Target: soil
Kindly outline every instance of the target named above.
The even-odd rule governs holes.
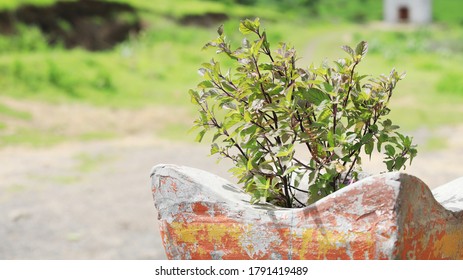
[[[23,5],[13,11],[0,11],[0,34],[13,35],[17,32],[17,27],[18,23],[38,27],[45,35],[50,44],[55,44],[61,43],[67,48],[81,47],[93,51],[109,49],[118,43],[122,42],[127,39],[130,35],[138,33],[142,29],[142,24],[135,9],[128,4],[108,1],[86,0],[71,1],[59,1],[49,6]]]
[[[110,140],[99,140],[88,142],[71,141],[47,148],[30,148],[23,146],[13,146],[0,149],[0,241],[0,259],[165,259],[157,226],[157,215],[153,204],[150,186],[150,171],[153,166],[162,163],[171,163],[204,169],[233,181],[227,171],[231,164],[225,160],[216,165],[216,159],[208,156],[209,148],[205,145],[194,144],[183,141],[161,140],[155,133],[160,124],[172,122],[168,109],[131,111],[122,109],[115,111],[82,105],[73,105],[69,107],[52,106],[36,102],[17,102],[7,99],[1,99],[11,107],[32,112],[32,120],[25,120],[13,125],[37,125],[44,130],[61,128],[63,134],[76,134],[94,129],[95,124],[100,130],[106,125],[120,132],[117,138]],[[405,171],[420,178],[433,188],[461,176],[463,145],[463,125],[431,131],[424,129],[411,133],[418,143],[425,143],[428,138],[437,135],[447,138],[447,145],[440,150],[420,153],[411,167]],[[380,159],[373,158],[371,163],[366,164],[365,170],[374,173],[381,171]],[[70,121],[72,129],[59,125]],[[114,122],[116,115],[125,121]],[[65,116],[58,113],[67,108]],[[0,114],[0,122],[6,120]],[[159,111],[150,115],[149,111]],[[181,110],[173,114],[181,114]]]
[[[91,51],[99,51],[109,49],[131,37],[139,33],[145,25],[140,18],[137,9],[126,3],[96,0],[79,0],[75,1],[58,1],[48,6],[40,6],[29,4],[22,5],[12,11],[0,11],[0,35],[15,35],[18,31],[18,24],[38,27],[50,44],[61,44],[66,48],[81,47]],[[203,14],[187,14],[179,18],[170,18],[185,26],[216,27],[230,18],[226,13],[208,12]]]

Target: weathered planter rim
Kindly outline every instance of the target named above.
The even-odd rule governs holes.
[[[217,195],[222,196],[226,199],[231,199],[238,203],[251,206],[257,210],[262,211],[274,210],[275,211],[291,211],[313,207],[329,199],[340,195],[361,184],[379,177],[384,177],[391,181],[399,181],[401,176],[413,177],[425,184],[422,180],[410,174],[403,172],[386,172],[369,176],[351,184],[307,206],[298,208],[287,208],[276,206],[267,202],[254,204],[250,204],[251,196],[243,191],[240,187],[217,175],[208,172],[204,170],[186,166],[171,164],[158,164],[153,167],[150,174],[151,179],[157,173],[162,174],[161,170],[166,168],[174,170],[182,170],[189,173],[192,179],[196,179],[191,174],[198,174],[195,183],[201,185],[199,176],[204,175],[216,179],[207,183],[214,186],[209,187],[211,191],[215,191]],[[445,210],[453,212],[456,214],[463,211],[463,192],[459,193],[457,190],[459,185],[463,186],[463,177],[451,181],[443,185],[437,187],[432,190],[428,187],[428,189],[438,204],[440,204]],[[178,176],[182,176],[180,171]]]

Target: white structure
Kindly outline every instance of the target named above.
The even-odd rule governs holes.
[[[386,22],[391,23],[402,23],[425,24],[430,23],[432,19],[432,0],[384,0],[384,17]]]

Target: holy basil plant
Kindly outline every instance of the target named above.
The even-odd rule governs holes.
[[[227,40],[222,27],[218,29],[219,37],[205,46],[225,55],[236,67],[232,70],[223,71],[220,62],[214,59],[203,64],[199,72],[204,79],[195,90],[190,90],[192,101],[199,110],[199,116],[193,128],[199,129],[197,141],[201,141],[207,132],[211,133],[211,154],[218,154],[233,161],[234,167],[230,170],[244,186],[245,191],[251,194],[253,203],[266,201],[282,207],[300,207],[336,191],[357,179],[361,168],[361,153],[371,157],[375,149],[384,154],[384,162],[388,171],[400,170],[417,155],[417,150],[410,137],[403,135],[397,131],[399,127],[386,118],[390,111],[388,105],[396,85],[404,76],[393,70],[388,74],[373,78],[368,75],[360,75],[356,70],[368,50],[367,42],[361,42],[353,49],[347,45],[341,48],[347,53],[347,57],[334,62],[332,66],[325,63],[318,67],[298,68],[296,50],[285,43],[280,43],[276,51],[272,50],[265,31],[261,31],[259,19],[242,21],[239,28],[244,37],[239,48],[233,49]],[[301,191],[305,196],[297,195]]]

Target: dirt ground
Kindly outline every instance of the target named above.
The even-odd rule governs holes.
[[[156,215],[151,194],[149,177],[152,166],[162,163],[171,163],[188,165],[206,169],[213,167],[215,173],[226,173],[222,165],[215,165],[214,159],[206,157],[208,150],[205,146],[177,144],[155,141],[138,136],[119,140],[79,144],[64,144],[53,148],[45,149],[8,148],[0,151],[1,172],[0,177],[0,259],[165,259],[157,228]],[[102,159],[89,172],[80,168],[79,158],[84,153]]]
[[[215,158],[208,157],[209,146],[180,141],[159,140],[153,132],[162,123],[169,123],[169,112],[156,110],[151,114],[150,110],[130,111],[109,111],[82,106],[73,106],[66,109],[59,106],[4,100],[10,106],[32,112],[34,118],[15,124],[19,126],[43,126],[44,130],[61,127],[63,134],[73,134],[88,127],[101,126],[100,130],[111,125],[111,130],[124,131],[123,135],[114,139],[81,142],[71,141],[48,148],[30,148],[22,146],[5,147],[0,150],[0,259],[165,259],[157,227],[157,217],[152,200],[149,178],[151,167],[163,163],[171,163],[204,169],[231,180],[227,170],[231,164],[224,160],[218,165]],[[463,125],[431,131],[424,128],[412,133],[418,145],[437,135],[446,138],[446,147],[438,150],[419,153],[411,168],[405,171],[420,178],[432,188],[462,176]],[[380,159],[374,159],[363,168],[372,173],[381,172]],[[66,112],[66,117],[58,118],[60,112]]]

